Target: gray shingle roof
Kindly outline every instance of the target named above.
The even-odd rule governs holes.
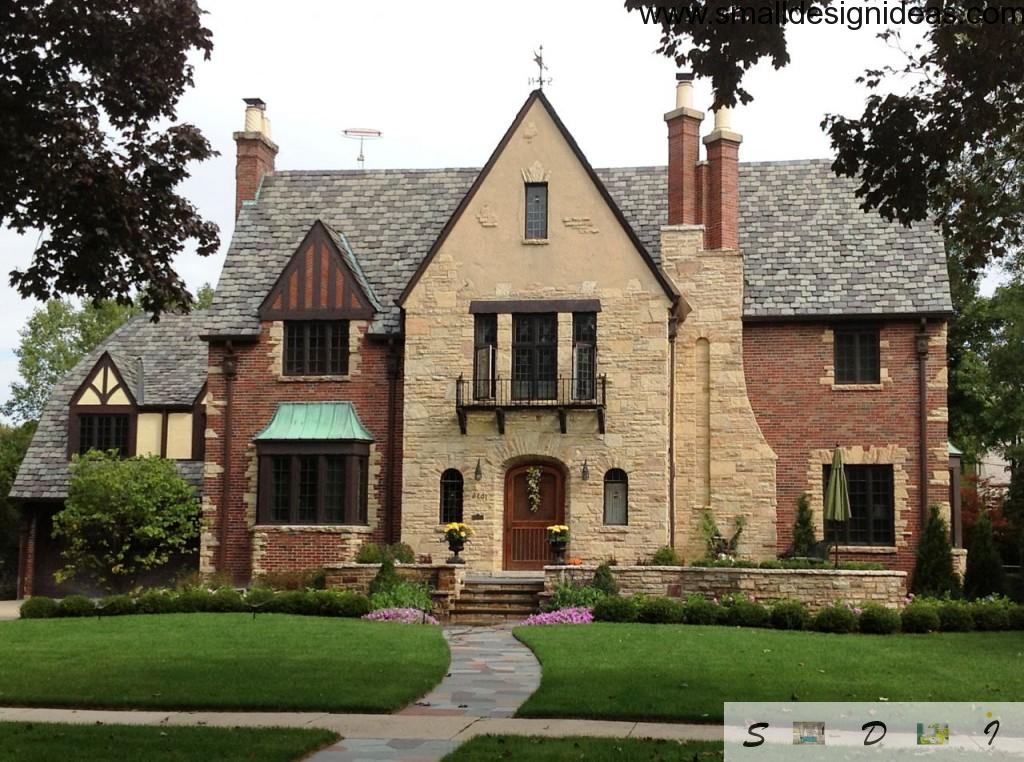
[[[951,310],[943,241],[931,226],[902,227],[860,210],[852,181],[833,176],[827,160],[741,163],[740,235],[745,261],[745,317],[752,318],[803,316],[937,313]],[[393,304],[478,173],[477,169],[365,171],[285,171],[266,177],[257,202],[244,207],[237,223],[206,330],[211,335],[257,335],[257,308],[317,217],[348,239],[364,273],[386,310],[373,327],[376,331],[397,331],[399,311]],[[652,258],[659,261],[659,228],[666,220],[666,167],[596,169]]]
[[[206,318],[206,312],[199,311],[187,316],[165,314],[159,323],[150,322],[148,316],[134,317],[78,363],[72,371],[54,388],[11,491],[11,497],[25,499],[64,499],[68,481],[67,439],[69,407],[73,395],[106,350],[111,356],[139,404],[154,405],[191,405],[207,379],[207,349],[197,335]],[[202,461],[178,461],[179,470],[190,483],[202,488]]]

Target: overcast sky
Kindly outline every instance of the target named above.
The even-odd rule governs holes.
[[[663,164],[666,159],[666,129],[661,115],[674,107],[674,63],[654,53],[660,34],[616,0],[525,0],[497,5],[468,0],[361,2],[330,0],[202,1],[215,44],[211,61],[197,61],[196,87],[181,99],[179,119],[198,125],[221,155],[197,167],[182,189],[206,217],[221,225],[222,245],[219,255],[203,259],[187,252],[179,258],[178,269],[193,290],[206,281],[216,283],[232,229],[234,196],[234,146],[230,134],[243,126],[243,97],[258,96],[266,100],[281,169],[355,168],[358,145],[340,135],[345,127],[380,128],[384,138],[366,146],[367,168],[481,166],[531,90],[528,79],[536,75],[532,52],[542,43],[553,82],[545,91],[594,167]],[[791,65],[778,72],[765,63],[747,76],[746,85],[756,101],[734,112],[733,127],[744,135],[740,160],[780,160],[829,156],[828,142],[818,126],[825,113],[859,114],[866,92],[853,80],[865,69],[895,56],[875,35],[879,28],[790,27]],[[5,398],[16,371],[17,332],[37,303],[21,300],[3,279],[0,289],[5,318],[0,325],[0,397]],[[6,271],[28,263],[36,238],[0,229],[0,250]],[[697,107],[711,103],[708,84],[697,82]]]

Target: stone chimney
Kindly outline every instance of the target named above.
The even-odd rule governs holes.
[[[244,202],[254,200],[265,175],[274,171],[275,159],[279,148],[270,138],[270,122],[266,115],[266,103],[259,98],[245,98],[246,109],[244,130],[233,134],[237,147],[236,180],[236,219]]]
[[[688,73],[677,74],[676,109],[665,114],[668,130],[669,155],[668,168],[668,221],[670,225],[683,224],[701,224],[700,212],[702,201],[700,197],[701,189],[697,181],[697,165],[699,160],[700,126],[704,116],[702,112],[693,108],[693,75]]]
[[[742,135],[732,131],[730,110],[724,107],[715,112],[714,131],[703,139],[707,154],[707,163],[703,170],[704,178],[704,204],[705,248],[709,250],[725,249],[739,250],[738,222],[739,200],[739,146],[742,141]]]

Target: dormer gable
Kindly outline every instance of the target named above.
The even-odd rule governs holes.
[[[108,352],[104,352],[93,367],[89,374],[73,396],[71,402],[72,406],[136,406],[136,399],[122,373]]]
[[[337,233],[320,220],[316,220],[296,250],[259,308],[260,320],[331,319],[372,320],[381,307],[344,236]]]

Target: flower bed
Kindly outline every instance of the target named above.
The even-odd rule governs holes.
[[[582,607],[570,607],[533,615],[527,618],[522,624],[527,626],[536,625],[569,624],[587,624],[593,622],[594,618],[590,608]]]
[[[438,625],[439,621],[434,617],[419,609],[405,607],[407,608],[393,608],[379,609],[366,614],[362,618],[369,621],[380,621],[397,622],[407,624],[421,624]]]

